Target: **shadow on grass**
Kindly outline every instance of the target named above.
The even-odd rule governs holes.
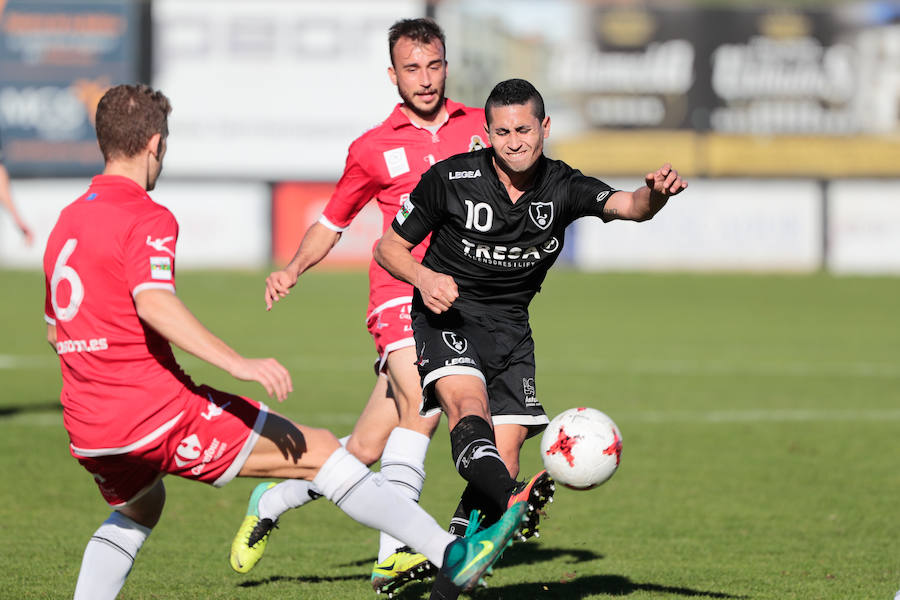
[[[601,594],[614,597],[625,596],[638,592],[650,592],[664,594],[668,597],[698,597],[741,600],[749,597],[720,592],[649,583],[634,582],[626,577],[618,575],[595,575],[579,576],[575,573],[563,573],[560,580],[549,582],[522,583],[504,586],[493,589],[489,588],[473,592],[472,596],[479,599],[530,598],[539,597],[543,600],[559,599],[563,600],[575,600]]]
[[[579,576],[574,572],[564,572],[559,580],[553,581],[521,583],[490,588],[479,588],[470,593],[468,597],[484,600],[499,600],[517,598],[534,598],[539,597],[543,600],[576,600],[601,594],[613,597],[627,596],[637,592],[650,592],[664,594],[668,597],[698,597],[722,599],[747,600],[748,596],[736,595],[720,592],[649,583],[634,582],[626,577],[617,575],[595,575]],[[238,587],[251,588],[281,582],[305,583],[309,584],[348,581],[368,581],[368,574],[336,576],[285,576],[277,575],[258,580],[241,582]],[[395,600],[411,600],[424,598],[429,592],[432,584],[432,580],[410,582],[392,595]]]
[[[356,574],[354,575],[330,576],[318,576],[314,575],[300,576],[293,576],[275,575],[262,579],[240,582],[237,587],[248,588],[253,588],[274,583],[284,582],[293,583],[323,583],[347,581],[361,580],[361,581],[370,579],[368,574]]]
[[[58,398],[57,399],[49,400],[45,402],[20,405],[4,406],[0,406],[0,418],[9,417],[23,414],[34,413],[62,412],[62,406]]]
[[[567,562],[580,563],[604,558],[604,555],[588,550],[580,549],[546,548],[535,545],[515,544],[505,551],[498,565],[502,567],[508,565],[518,565],[538,563],[568,557]],[[371,567],[377,558],[373,556],[369,558],[356,560],[339,565],[341,567],[349,567],[360,566]]]

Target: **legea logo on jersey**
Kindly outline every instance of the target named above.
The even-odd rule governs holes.
[[[202,446],[198,437],[195,433],[183,439],[176,450],[175,462],[179,467],[183,467],[200,457],[202,450]]]
[[[461,179],[476,178],[481,177],[481,173],[480,169],[475,169],[477,170],[459,171],[450,172],[448,176],[448,180]]]
[[[455,332],[443,331],[442,334],[442,338],[446,345],[458,353],[461,354],[465,352],[467,348],[467,341],[465,338],[458,336]]]
[[[532,220],[540,229],[545,230],[549,227],[553,219],[553,204],[550,202],[533,202],[529,207],[529,214]]]

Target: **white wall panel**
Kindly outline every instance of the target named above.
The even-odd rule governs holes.
[[[900,274],[900,180],[869,181],[863,180],[834,181],[829,187],[828,238],[828,269],[834,273],[879,274]]]
[[[580,267],[598,270],[706,270],[811,271],[820,267],[822,260],[822,240],[821,191],[818,182],[805,180],[692,180],[685,192],[673,198],[653,220],[641,223],[617,221],[606,224],[595,218],[580,219],[575,225],[575,264]],[[643,184],[638,178],[633,180],[609,180],[610,185],[629,191]]]

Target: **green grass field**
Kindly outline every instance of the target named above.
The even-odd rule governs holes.
[[[590,492],[559,491],[538,539],[512,546],[477,599],[575,599],[621,597],[636,600],[717,598],[739,600],[892,599],[900,584],[900,278],[845,278],[806,276],[582,274],[557,269],[531,307],[538,363],[538,395],[550,415],[583,404],[610,413],[624,432],[621,470],[606,484]],[[3,335],[0,344],[0,514],[1,598],[71,598],[84,544],[108,512],[89,475],[69,456],[58,403],[59,375],[56,358],[44,340],[42,278],[38,273],[0,271]],[[219,490],[169,477],[167,509],[147,543],[120,597],[124,599],[260,598],[341,599],[374,597],[367,580],[376,551],[376,533],[350,521],[324,499],[285,516],[262,563],[246,577],[232,573],[225,558],[254,481],[238,480]],[[180,273],[179,294],[207,325],[244,354],[277,357],[292,371],[296,392],[278,409],[296,420],[347,434],[370,389],[373,351],[363,324],[367,281],[362,273],[310,273],[272,313],[264,313],[262,298],[264,273]],[[450,461],[447,428],[443,423],[431,448],[422,505],[446,525],[462,485]],[[180,354],[194,379],[261,398],[263,392]],[[529,441],[523,451],[523,471],[539,469],[538,440]],[[395,597],[427,598],[427,586],[413,583]]]

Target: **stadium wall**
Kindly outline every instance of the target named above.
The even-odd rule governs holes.
[[[563,263],[579,269],[598,271],[699,271],[815,272],[823,269],[836,274],[900,274],[900,179],[870,180],[692,179],[686,193],[673,199],[657,217],[646,223],[614,222],[606,225],[596,219],[580,219],[569,228]],[[263,268],[272,263],[282,265],[289,260],[307,227],[318,218],[334,182],[298,182],[273,185],[253,181],[187,180],[163,177],[152,196],[172,210],[179,222],[178,268]],[[22,179],[12,182],[13,197],[29,199],[19,209],[36,233],[36,244],[26,248],[7,213],[0,215],[0,268],[39,268],[46,239],[61,209],[85,191],[87,179]],[[381,215],[373,205],[357,219],[322,267],[365,268],[381,229]],[[640,184],[640,178],[610,180],[611,185],[630,190]]]

